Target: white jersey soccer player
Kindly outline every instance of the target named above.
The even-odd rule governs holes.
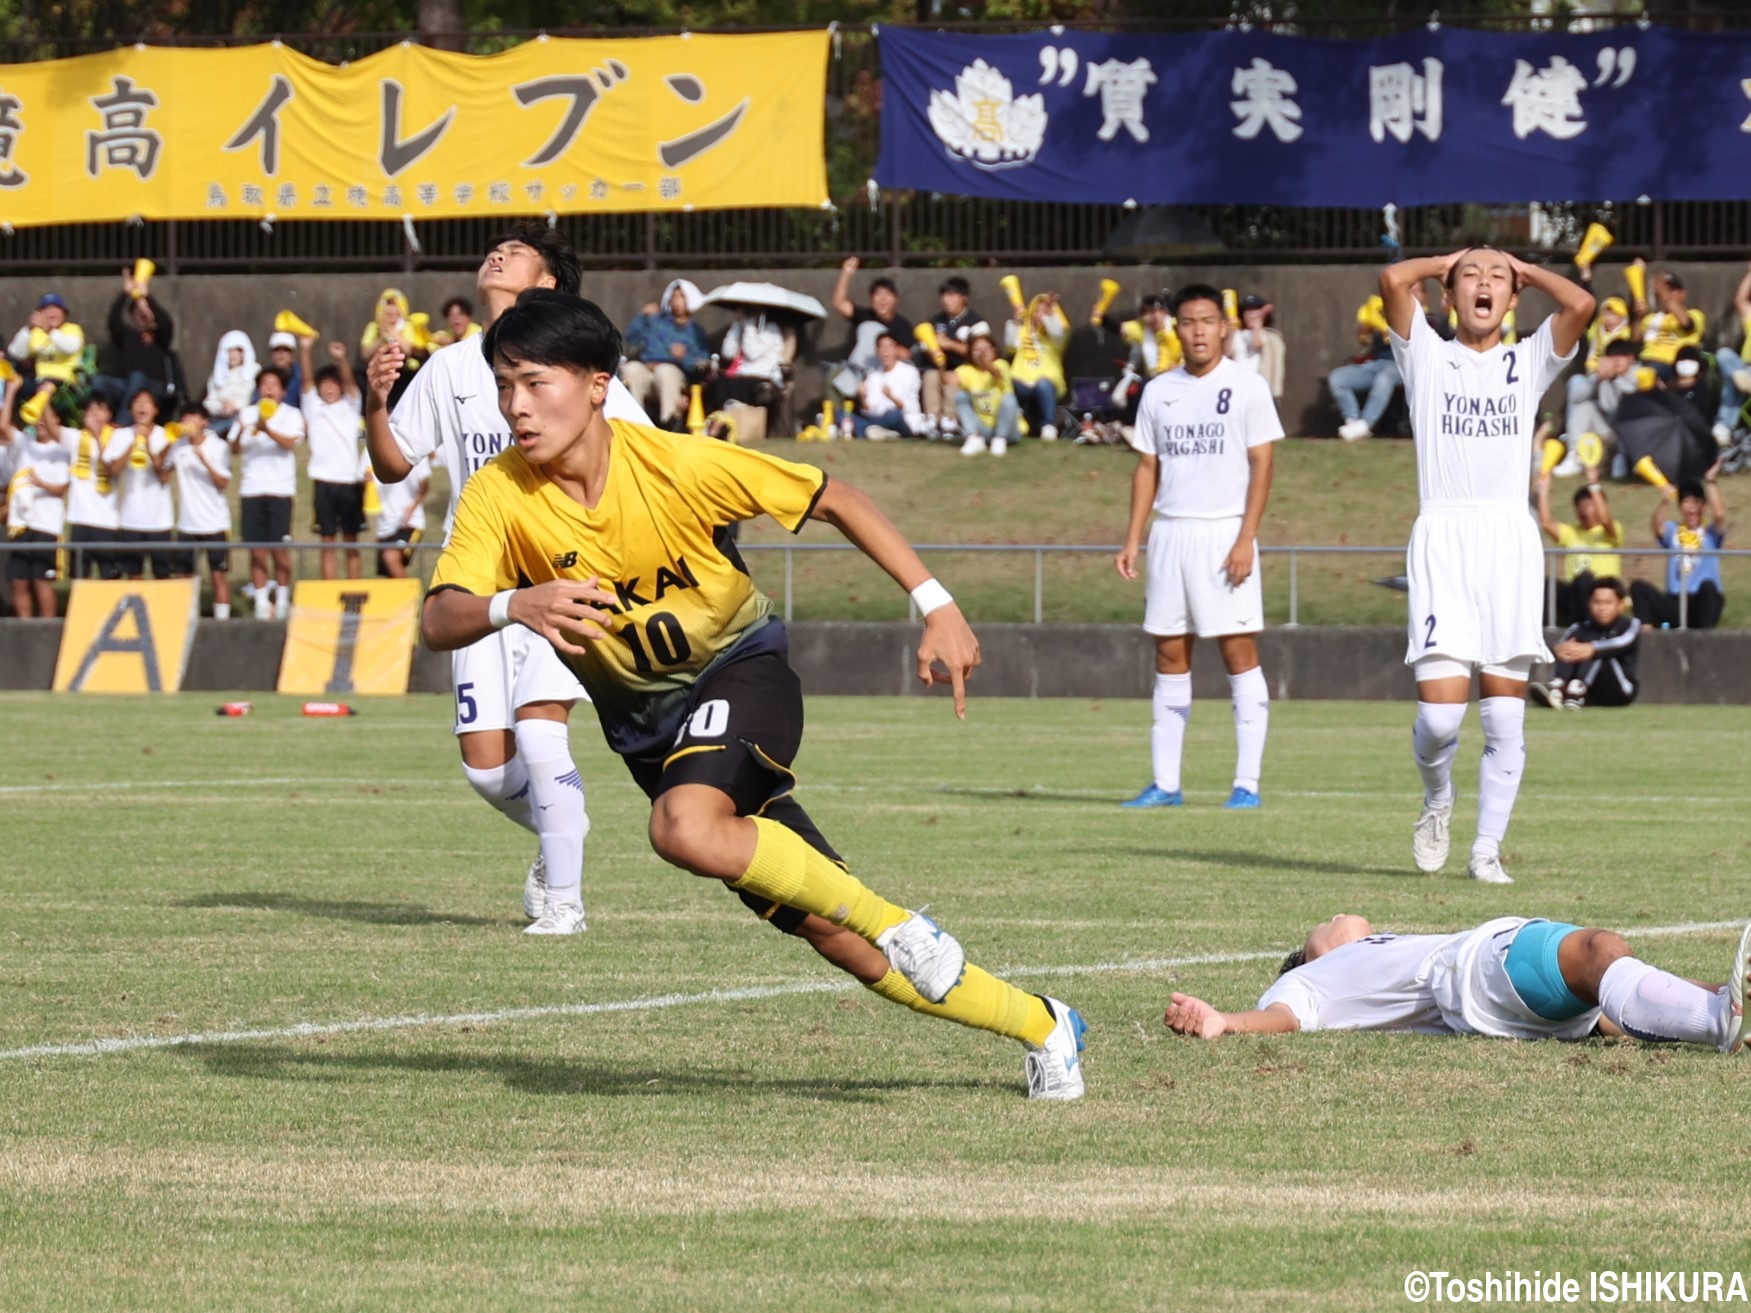
[[[1269,494],[1273,444],[1285,435],[1267,381],[1225,355],[1229,327],[1217,289],[1195,284],[1182,290],[1173,305],[1184,355],[1182,365],[1151,380],[1141,395],[1131,445],[1138,451],[1125,544],[1114,560],[1121,578],[1136,579],[1135,563],[1147,527],[1145,630],[1157,642],[1151,735],[1152,782],[1124,808],[1181,806],[1181,758],[1191,707],[1191,653],[1195,636],[1216,637],[1229,675],[1237,742],[1237,762],[1228,809],[1257,809],[1270,697],[1254,637],[1264,624],[1261,578],[1256,562],[1256,536]]]
[[[585,929],[581,879],[588,820],[581,777],[570,755],[567,719],[571,705],[588,697],[547,641],[514,624],[451,654],[456,711],[454,726],[469,783],[489,804],[539,837],[540,852],[524,884],[524,908],[533,934],[573,934]],[[400,367],[399,347],[385,347],[371,366],[367,437],[376,474],[386,485],[406,477],[422,458],[446,468],[451,496],[443,530],[447,540],[459,498],[470,475],[511,445],[510,425],[499,410],[497,384],[477,334],[436,351],[415,374],[386,423],[382,417],[387,395]],[[519,229],[491,245],[476,279],[488,325],[530,287],[555,285],[575,294],[579,277],[576,256],[546,228]],[[605,408],[609,417],[649,425],[649,420],[618,379],[613,380]]]
[[[1197,998],[1176,992],[1163,1020],[1173,1030],[1211,1040],[1225,1034],[1339,1030],[1403,1031],[1430,1034],[1471,1034],[1510,1039],[1584,1039],[1597,1031],[1659,1042],[1688,1042],[1737,1053],[1745,1038],[1744,997],[1751,953],[1751,925],[1742,933],[1726,985],[1706,986],[1672,975],[1634,957],[1623,937],[1611,931],[1512,916],[1498,917],[1471,929],[1444,935],[1379,934],[1363,916],[1339,915],[1315,928],[1251,1011],[1226,1014]]]
[[[1413,835],[1413,856],[1420,870],[1438,872],[1446,862],[1454,797],[1452,766],[1474,669],[1479,673],[1479,708],[1485,741],[1479,776],[1478,825],[1467,874],[1488,883],[1511,883],[1498,855],[1523,775],[1525,694],[1532,663],[1549,659],[1542,628],[1543,558],[1527,495],[1539,399],[1569,361],[1591,317],[1594,298],[1574,282],[1489,248],[1474,248],[1445,257],[1403,261],[1384,270],[1380,283],[1396,362],[1404,381],[1418,464],[1419,513],[1407,552],[1410,612],[1407,656],[1418,685],[1418,712],[1413,735],[1414,757],[1424,784],[1424,804]],[[1550,295],[1559,308],[1531,337],[1507,346],[1501,325],[1526,285]],[[1427,278],[1440,278],[1457,315],[1456,338],[1446,342],[1428,325],[1413,291]]]

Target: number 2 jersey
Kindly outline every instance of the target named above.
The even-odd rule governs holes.
[[[709,439],[613,420],[608,477],[596,508],[586,508],[557,487],[514,446],[478,470],[466,484],[431,588],[456,588],[477,596],[558,579],[597,580],[615,596],[608,638],[582,642],[583,655],[559,654],[590,694],[610,746],[621,755],[645,755],[670,745],[686,713],[693,689],[707,669],[720,662],[786,647],[783,626],[773,617],[771,600],[755,586],[725,527],[765,513],[794,533],[803,527],[827,482],[824,472]]]
[[[447,536],[463,489],[472,474],[512,445],[510,427],[499,409],[495,376],[481,349],[485,334],[477,334],[436,351],[414,375],[391,415],[391,431],[405,458],[414,466],[423,458],[446,468],[451,496],[444,527]],[[611,380],[604,408],[607,417],[646,425],[650,421],[618,377]]]

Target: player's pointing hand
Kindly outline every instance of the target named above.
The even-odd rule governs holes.
[[[918,676],[925,685],[948,683],[952,685],[957,718],[965,719],[966,683],[981,657],[978,641],[957,605],[950,603],[933,609],[924,621],[924,632],[918,650]]]

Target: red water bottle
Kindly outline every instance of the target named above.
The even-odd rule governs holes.
[[[216,714],[223,717],[241,717],[250,715],[253,710],[253,703],[245,702],[229,702],[216,708]]]
[[[309,717],[344,717],[356,715],[356,711],[348,705],[334,702],[305,702],[302,707],[302,715]]]

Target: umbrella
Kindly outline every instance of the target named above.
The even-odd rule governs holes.
[[[1622,455],[1632,468],[1646,456],[1670,482],[1679,484],[1700,481],[1717,455],[1693,429],[1701,425],[1688,425],[1678,398],[1657,390],[1631,394],[1620,403],[1614,423]]]
[[[1221,239],[1193,208],[1180,206],[1152,206],[1135,210],[1122,218],[1103,244],[1103,254],[1110,257],[1149,261],[1225,250]]]
[[[813,297],[771,283],[755,282],[736,282],[715,289],[705,296],[702,305],[740,306],[793,313],[816,319],[827,319],[827,309]]]

